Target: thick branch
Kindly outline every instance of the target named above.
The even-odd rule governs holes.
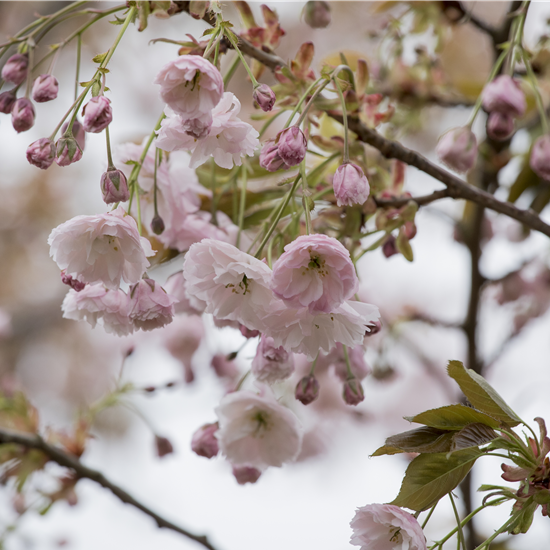
[[[141,503],[121,488],[108,480],[101,472],[91,469],[84,465],[76,458],[44,441],[40,436],[14,432],[0,428],[0,444],[13,443],[29,448],[41,450],[53,461],[62,466],[73,470],[79,478],[87,478],[110,490],[114,494],[123,502],[134,506],[155,520],[159,528],[169,529],[197,542],[209,550],[215,550],[208,540],[206,536],[196,535],[174,524],[157,514]]]

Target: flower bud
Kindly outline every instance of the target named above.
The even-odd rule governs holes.
[[[109,125],[112,120],[112,110],[110,104],[110,100],[104,96],[97,96],[91,98],[89,102],[85,105],[83,112],[84,118],[83,123],[84,131],[92,133],[99,133]]]
[[[535,141],[532,147],[530,159],[530,165],[533,171],[541,178],[550,181],[550,135],[543,135]]]
[[[174,450],[170,440],[165,437],[155,435],[155,444],[157,456],[161,458],[169,454],[173,453]]]
[[[56,143],[56,163],[60,166],[67,166],[82,159],[82,151],[75,138],[71,135],[64,134]]]
[[[163,233],[165,229],[165,225],[163,220],[158,214],[153,217],[153,218],[151,222],[151,230],[152,230],[154,234],[159,235]]]
[[[334,193],[337,199],[337,206],[359,204],[364,204],[369,195],[370,187],[367,179],[360,167],[352,163],[348,162],[338,167],[333,178],[333,185]]]
[[[130,196],[126,177],[121,171],[111,166],[107,171],[102,174],[100,182],[103,199],[106,204],[110,204],[120,202],[126,202]]]
[[[216,374],[220,378],[227,378],[232,379],[236,378],[239,374],[238,369],[233,361],[234,360],[228,360],[223,354],[217,354],[213,356],[211,362],[211,366]]]
[[[191,447],[192,451],[194,452],[199,456],[205,457],[209,459],[215,457],[219,452],[219,448],[218,441],[215,435],[219,428],[218,423],[213,423],[211,424],[205,424],[194,433],[192,438]]]
[[[253,484],[257,482],[260,477],[262,472],[255,468],[248,466],[233,466],[232,470],[234,476],[236,480],[239,485],[243,485],[247,483]]]
[[[307,141],[302,131],[297,126],[293,126],[282,131],[278,135],[278,153],[280,157],[288,167],[296,166],[302,162],[306,155]]]
[[[11,111],[16,100],[16,95],[12,90],[0,93],[0,113],[8,114],[12,112]]]
[[[241,333],[244,337],[248,339],[257,337],[260,333],[260,331],[258,330],[254,330],[248,329],[245,325],[241,324],[240,323],[239,329]]]
[[[382,247],[382,251],[385,257],[388,258],[398,253],[397,247],[396,244],[396,240],[394,236],[390,234],[386,240]]]
[[[458,172],[465,172],[472,168],[475,162],[477,155],[477,141],[475,136],[471,130],[467,127],[459,127],[450,130],[441,136],[436,147],[436,152],[440,160],[450,168]]]
[[[262,83],[255,87],[253,93],[253,98],[256,103],[263,111],[267,112],[271,111],[275,103],[276,99],[275,93],[273,91],[268,85]]]
[[[482,92],[482,106],[487,113],[498,112],[511,116],[515,118],[523,116],[526,110],[526,101],[525,96],[520,87],[518,82],[508,75],[500,75],[485,86]]]
[[[345,402],[349,405],[355,406],[364,400],[364,392],[360,381],[356,378],[350,378],[344,383],[343,388],[343,398]]]
[[[492,139],[498,141],[503,141],[509,138],[514,132],[514,118],[508,114],[494,111],[489,114],[487,125],[487,135]]]
[[[310,404],[318,398],[320,386],[317,380],[314,375],[310,374],[310,375],[303,377],[298,383],[296,387],[295,394],[295,398],[303,404],[306,405]]]
[[[26,152],[26,156],[29,163],[39,168],[44,170],[50,167],[54,160],[56,151],[54,141],[48,138],[42,138],[29,145]]]
[[[29,130],[34,125],[35,119],[35,111],[32,102],[24,97],[16,100],[11,110],[12,124],[15,130],[19,133]]]
[[[380,332],[382,325],[380,321],[376,321],[372,323],[367,325],[367,327],[371,330],[367,332],[365,332],[365,336],[371,336],[376,334]]]
[[[71,275],[67,274],[65,270],[61,270],[61,277],[62,283],[67,285],[77,292],[81,291],[85,288],[86,284],[72,277]]]
[[[33,100],[39,103],[50,101],[56,98],[58,94],[58,81],[53,75],[45,74],[35,79],[32,91],[32,96]]]
[[[21,84],[27,76],[28,62],[28,56],[25,54],[20,54],[18,53],[11,56],[7,61],[2,70],[1,74],[3,79],[8,82],[11,82],[17,85]]]
[[[274,342],[273,338],[263,335],[257,348],[256,354],[252,362],[251,369],[256,379],[261,382],[271,383],[288,378],[294,372],[294,357],[292,353],[287,351],[282,347],[277,347]]]
[[[331,23],[331,12],[329,4],[324,1],[313,1],[309,0],[306,4],[303,11],[305,23],[313,29],[325,28]]]
[[[287,168],[284,162],[279,155],[278,150],[278,145],[276,145],[272,139],[264,144],[260,154],[259,159],[260,166],[270,172],[274,172],[282,168]]]
[[[76,118],[73,123],[72,129],[72,133],[82,151],[84,151],[86,138],[86,133],[81,123]],[[68,122],[63,124],[61,129],[61,133],[64,134],[68,127]]]

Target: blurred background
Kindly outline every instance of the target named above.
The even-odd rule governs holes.
[[[349,523],[356,507],[394,499],[410,456],[368,457],[388,436],[411,426],[401,417],[460,400],[458,388],[444,375],[448,359],[466,359],[466,339],[456,327],[466,315],[470,283],[470,258],[455,229],[465,206],[448,199],[421,209],[417,217],[418,234],[412,243],[415,259],[411,264],[400,255],[385,258],[380,248],[364,256],[360,264],[362,298],[380,307],[386,329],[370,339],[366,357],[373,373],[364,381],[366,400],[355,409],[342,403],[335,378],[326,373],[319,402],[307,409],[296,402],[291,405],[308,431],[303,452],[297,464],[266,471],[255,485],[238,486],[223,458],[207,461],[190,452],[191,435],[201,424],[215,420],[214,410],[229,383],[209,366],[213,355],[233,352],[246,342],[237,330],[215,328],[211,319],[204,318],[205,336],[191,362],[195,381],[185,384],[184,360],[173,343],[190,335],[194,321],[180,320],[178,326],[122,339],[105,334],[102,329],[62,319],[60,306],[66,292],[46,240],[52,229],[75,215],[105,212],[98,181],[107,164],[103,134],[88,134],[83,160],[64,169],[54,165],[44,173],[26,162],[25,149],[31,142],[49,135],[74,99],[75,45],[63,50],[54,69],[61,89],[55,102],[36,105],[37,122],[30,131],[16,135],[7,115],[0,115],[0,383],[5,392],[22,389],[39,412],[41,428],[69,429],[78,411],[113,391],[124,361],[122,379],[142,388],[175,382],[172,388],[134,392],[125,400],[130,405],[109,407],[97,416],[83,460],[170,520],[196,533],[206,533],[219,550],[349,549]],[[385,90],[400,96],[407,90],[408,69],[423,55],[440,60],[437,69],[446,86],[457,90],[465,101],[453,108],[426,101],[397,110],[403,122],[399,140],[434,161],[434,147],[443,130],[466,123],[472,103],[491,69],[493,52],[487,37],[468,23],[441,28],[441,45],[436,47],[437,26],[404,38],[403,64],[383,73],[386,29],[405,7],[402,3],[332,2],[332,22],[326,29],[310,29],[301,16],[304,2],[272,2],[286,33],[276,53],[290,60],[305,40],[315,43],[314,71],[319,72],[323,61],[340,52],[366,59],[373,74],[384,74]],[[78,483],[75,497],[59,501],[43,516],[32,510],[20,515],[21,505],[10,484],[0,488],[0,533],[5,549],[96,548],[133,548],[193,549],[200,547],[174,533],[158,529],[152,520],[86,479]],[[531,302],[501,300],[502,284],[483,293],[479,322],[479,352],[488,366],[486,376],[524,420],[550,416],[548,389],[550,381],[550,317],[543,305],[534,312]],[[108,82],[114,115],[110,136],[114,147],[125,142],[140,143],[154,126],[163,107],[152,81],[161,66],[177,55],[177,45],[150,41],[159,37],[183,41],[187,32],[198,39],[207,26],[183,13],[167,20],[151,18],[144,33],[130,27],[110,64]],[[484,242],[481,270],[487,278],[497,279],[536,258],[535,273],[548,268],[548,239],[537,233],[524,234],[516,222],[487,213],[491,234]],[[54,13],[64,2],[0,2],[0,40],[5,41],[39,14]],[[92,57],[107,50],[119,29],[103,20],[83,35],[81,81],[93,75]],[[519,130],[511,144],[512,158],[500,174],[502,200],[517,177],[530,144],[528,130]],[[549,546],[550,522],[538,513],[530,533],[510,539],[498,548],[544,550]],[[550,5],[542,2],[531,5],[524,38],[532,47],[547,30]],[[253,111],[250,85],[241,66],[228,87],[241,99],[243,120]],[[505,2],[465,3],[488,24],[499,24],[509,4]],[[428,536],[436,540],[454,527],[452,512],[443,501],[427,529]],[[405,190],[423,196],[441,185],[415,169],[406,169]],[[474,467],[474,485],[500,482],[499,460],[487,459]],[[483,512],[477,527],[486,538],[509,516],[506,506]],[[60,468],[51,465],[33,481],[35,494],[54,490]],[[50,32],[44,44],[59,42],[80,24],[70,20]],[[248,341],[236,361],[242,373],[255,353],[256,340]],[[175,452],[158,458],[154,434],[169,438]],[[550,294],[548,282],[528,298],[542,304]],[[160,279],[182,268],[180,257],[161,271]],[[227,1],[223,14],[238,25],[238,11]],[[296,379],[278,389],[291,397]],[[262,21],[260,3],[250,3],[257,20]],[[483,140],[483,115],[473,128]],[[528,193],[517,202],[522,208],[530,205]],[[114,4],[99,1],[91,5],[102,10]],[[434,323],[411,321],[415,317],[439,320]],[[274,79],[267,71],[261,79],[271,85]]]

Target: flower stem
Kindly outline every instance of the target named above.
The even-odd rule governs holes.
[[[157,177],[157,171],[158,167],[162,161],[162,153],[159,148],[155,148],[154,176],[154,217],[158,217],[158,209],[157,196],[158,192]]]
[[[212,160],[211,167],[211,189],[212,193],[211,210],[211,222],[214,226],[218,226],[218,222],[216,213],[217,211],[217,197],[216,195],[217,191],[216,186],[217,188],[216,171],[216,165],[213,158]]]
[[[348,350],[346,345],[343,345],[343,348],[346,365],[348,379],[352,379],[356,378],[352,371],[351,368],[349,357]]]
[[[244,162],[241,168],[242,178],[239,208],[238,225],[238,232],[236,242],[236,247],[239,248],[241,235],[243,229],[244,221],[244,215],[246,203],[247,183],[247,177],[248,173]]]
[[[338,81],[336,76],[334,76],[333,79],[339,95],[342,107],[342,112],[344,127],[344,147],[343,164],[349,163],[349,154],[348,131],[348,122],[346,104],[341,87]]]
[[[310,194],[308,186],[306,177],[305,160],[300,163],[300,171],[302,182],[302,204],[304,209],[306,228],[306,232],[308,236],[311,232],[311,219],[308,199]]]
[[[235,36],[233,32],[226,28],[225,27],[224,32],[225,35],[231,43],[234,49],[238,55],[240,60],[247,72],[251,80],[253,87],[259,86],[256,79],[238,46],[238,41]]]
[[[460,546],[462,546],[464,550],[466,550],[466,546],[459,515],[452,493],[453,492],[449,492],[448,494],[451,501],[452,506],[453,510],[456,520],[458,529],[457,534],[457,550],[460,550]]]
[[[82,35],[80,32],[77,36],[77,45],[76,54],[77,52],[76,61],[75,84],[75,101],[78,96],[79,85],[80,75],[81,55],[82,43]]]
[[[230,81],[237,69],[240,61],[238,54],[233,60],[228,70],[223,78],[224,85],[224,89],[226,89]]]
[[[437,505],[437,502],[430,510],[428,514],[421,527],[423,531],[431,517],[434,512]]]
[[[317,361],[319,356],[319,352],[312,363],[310,370],[310,375],[314,376]]]
[[[106,143],[107,151],[108,167],[107,171],[115,170],[115,168],[112,157],[111,151],[110,134],[108,125],[105,129]]]
[[[293,110],[290,116],[286,122],[284,128],[285,129],[289,127],[295,115],[298,113],[304,102],[313,90],[323,79],[323,77],[321,77],[311,84],[304,94],[303,94]],[[324,88],[329,83],[326,80],[321,87],[316,91],[313,97],[316,97]]]

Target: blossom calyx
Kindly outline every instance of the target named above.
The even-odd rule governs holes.
[[[56,98],[58,94],[58,89],[59,87],[57,79],[52,75],[48,74],[43,74],[35,79],[32,90],[32,96],[33,100],[39,103],[50,101]]]
[[[35,111],[32,102],[26,98],[19,98],[14,103],[11,111],[12,123],[15,130],[19,133],[29,130],[34,125],[35,119]]]
[[[0,113],[6,114],[10,113],[16,100],[16,95],[12,90],[0,93]]]
[[[56,149],[53,140],[46,138],[42,138],[29,145],[26,152],[26,156],[29,163],[39,168],[44,170],[50,167],[54,160],[56,155]]]
[[[344,383],[343,388],[343,398],[345,402],[349,405],[355,406],[364,400],[364,393],[363,388],[361,383],[359,379],[355,378],[350,378]]]
[[[271,111],[275,103],[276,99],[275,93],[273,91],[267,84],[262,83],[255,87],[253,91],[253,98],[256,103],[263,111],[267,112]]]
[[[530,159],[530,165],[533,171],[541,178],[550,181],[550,135],[543,135],[535,141],[532,147]]]
[[[78,119],[74,119],[72,127],[72,133],[82,151],[85,149],[86,133],[82,125]],[[64,135],[69,125],[68,121],[62,125],[61,132]]]
[[[280,132],[277,137],[278,153],[280,157],[288,167],[299,165],[305,157],[307,146],[307,141],[302,131],[295,125]]]
[[[112,166],[102,174],[100,184],[104,202],[110,204],[120,202],[126,202],[130,196],[126,177],[123,172]]]
[[[338,206],[358,204],[364,204],[368,198],[370,191],[369,183],[363,171],[358,165],[349,162],[339,166],[334,175],[333,180],[333,187]]]
[[[84,107],[82,113],[84,117],[83,122],[84,131],[92,133],[99,133],[111,123],[112,119],[112,110],[109,99],[104,96],[97,96],[91,98],[89,102]]]
[[[8,82],[11,82],[17,85],[21,84],[27,76],[28,64],[29,59],[27,54],[22,54],[18,53],[11,56],[4,65],[1,72],[2,79]]]
[[[466,172],[474,166],[477,155],[477,141],[475,136],[469,127],[464,127],[454,128],[448,131],[440,138],[436,148],[436,152],[440,160],[450,168],[458,172]]]
[[[526,102],[525,95],[521,89],[518,82],[509,75],[500,75],[485,86],[482,92],[482,106],[487,113],[498,112],[509,115],[515,118],[523,116],[526,110]]]
[[[77,141],[71,133],[66,133],[56,142],[56,163],[60,166],[64,167],[76,162],[82,158],[82,151]]]
[[[191,448],[193,452],[200,456],[210,459],[216,456],[219,452],[219,448],[218,441],[215,435],[219,428],[218,422],[214,423],[206,424],[196,430],[192,437]]]
[[[318,381],[312,373],[310,375],[303,377],[298,383],[295,390],[295,398],[303,404],[308,405],[317,399],[319,395],[320,386]]]

